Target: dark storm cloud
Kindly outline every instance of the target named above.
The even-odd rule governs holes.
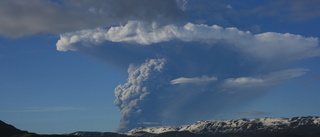
[[[56,3],[48,0],[30,0],[26,1],[22,0],[5,0],[0,2],[0,35],[15,37],[37,34],[54,33],[63,33],[71,31],[100,27],[118,24],[130,20],[157,21],[161,22],[159,19],[164,22],[178,18],[180,15],[180,10],[175,0],[114,0],[77,0],[61,1]]]

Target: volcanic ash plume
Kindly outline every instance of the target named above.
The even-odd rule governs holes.
[[[122,116],[120,124],[120,129],[125,131],[130,130],[131,127],[135,127],[137,123],[138,124],[144,124],[150,121],[149,117],[157,117],[155,116],[148,116],[148,113],[153,114],[142,108],[154,107],[152,101],[154,100],[150,100],[150,96],[152,96],[153,92],[158,92],[160,87],[162,87],[164,83],[165,85],[167,81],[162,81],[163,79],[162,73],[164,69],[166,61],[163,59],[150,59],[143,64],[139,66],[130,65],[128,71],[129,75],[127,83],[123,85],[119,85],[115,90],[115,94],[116,98],[115,103],[119,108],[121,112]]]
[[[232,109],[243,102],[247,102],[264,93],[274,85],[305,74],[309,70],[302,68],[288,68],[288,65],[295,61],[320,55],[319,42],[317,38],[311,37],[307,38],[299,35],[276,33],[272,32],[257,34],[252,34],[247,31],[242,31],[235,28],[225,28],[215,25],[210,26],[188,23],[182,26],[172,24],[157,27],[157,23],[148,23],[136,21],[129,21],[126,25],[112,27],[108,29],[101,28],[90,30],[85,30],[72,33],[63,34],[57,44],[57,49],[61,51],[79,51],[94,55],[120,67],[129,66],[127,83],[118,86],[115,90],[116,99],[115,103],[120,109],[122,116],[118,131],[125,132],[135,127],[155,125],[187,124],[200,119],[211,119],[223,109]]]

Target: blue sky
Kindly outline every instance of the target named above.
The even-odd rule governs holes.
[[[2,120],[13,124],[22,129],[28,130],[41,133],[66,133],[79,130],[107,130],[112,131],[118,122],[119,116],[120,115],[117,109],[113,104],[114,98],[113,91],[115,87],[126,79],[126,75],[95,59],[90,58],[77,53],[69,53],[57,52],[55,46],[57,36],[33,36],[33,37],[13,39],[2,39],[1,42],[1,86],[1,114]]]
[[[106,10],[104,6],[95,1],[72,1],[68,3],[61,1],[54,1],[50,2],[33,0],[33,6],[40,6],[40,11],[46,8],[53,9],[54,12],[45,12],[32,11],[32,4],[25,3],[17,0],[11,2],[0,2],[4,6],[24,6],[27,10],[23,12],[16,12],[14,8],[1,10],[0,29],[0,119],[15,126],[20,129],[38,133],[68,133],[76,131],[113,131],[123,124],[118,122],[133,121],[137,119],[137,123],[133,123],[133,127],[139,125],[145,126],[151,123],[155,125],[168,124],[186,124],[205,119],[225,119],[246,117],[250,118],[259,117],[287,117],[311,115],[320,115],[319,104],[320,74],[319,55],[308,57],[304,54],[314,53],[308,49],[291,53],[289,48],[283,50],[279,59],[263,59],[257,61],[265,61],[268,66],[262,67],[261,62],[256,64],[245,58],[249,67],[242,67],[238,65],[224,66],[225,62],[240,63],[222,54],[216,58],[209,52],[216,50],[227,50],[223,48],[211,49],[207,52],[192,45],[208,46],[192,36],[190,42],[181,36],[164,37],[157,41],[151,38],[146,41],[127,41],[131,35],[121,37],[115,34],[111,38],[93,42],[84,37],[78,38],[76,43],[62,43],[67,52],[57,50],[57,42],[63,38],[69,39],[73,36],[82,36],[82,34],[95,34],[95,28],[100,28],[101,32],[107,33],[112,25],[122,31],[121,26],[137,26],[136,30],[147,30],[148,23],[138,26],[143,22],[161,22],[157,30],[162,30],[162,26],[173,24],[172,28],[178,27],[177,32],[192,32],[179,28],[188,22],[192,23],[199,34],[208,34],[199,30],[218,31],[209,26],[216,24],[222,28],[234,27],[244,31],[252,31],[252,35],[268,32],[287,33],[309,37],[320,38],[318,23],[320,19],[319,9],[311,6],[320,3],[316,0],[301,1],[297,0],[263,1],[258,2],[250,0],[241,3],[236,1],[209,1],[203,0],[177,1],[181,4],[173,5],[176,1],[148,2],[143,7],[144,0],[137,0],[135,4],[118,4],[111,0],[103,3],[107,5],[123,6],[129,8],[120,12],[112,9]],[[131,90],[131,87],[143,87],[157,91],[163,91],[171,96],[165,99],[176,99],[182,102],[167,101],[173,103],[171,107],[166,107],[158,101],[148,101],[164,95],[142,90]],[[132,91],[143,94],[134,95],[140,98],[139,103],[134,105],[129,101],[135,98],[123,98],[124,94]],[[182,122],[179,114],[187,111],[183,107],[199,111],[187,116],[188,120]],[[187,49],[180,46],[173,46],[178,52],[173,52],[163,44],[170,45],[187,45]],[[282,74],[286,72],[290,76],[276,79],[273,73]],[[138,81],[143,75],[142,70],[147,71],[147,81]],[[154,3],[166,7],[166,11],[152,7]],[[200,109],[196,109],[200,103],[213,103]],[[210,37],[199,37],[211,45]],[[232,37],[225,38],[226,43],[239,37]],[[319,41],[316,41],[316,46],[313,51],[319,50]],[[239,80],[248,81],[243,85],[238,85]],[[186,91],[187,93],[171,93],[171,91]],[[140,13],[146,9],[150,13],[146,15]],[[299,49],[301,45],[293,44],[293,48]],[[157,71],[148,71],[151,68],[161,68]],[[147,103],[158,106],[150,109]],[[249,55],[260,58],[260,53]],[[245,48],[241,55],[251,51]],[[286,66],[273,63],[278,60]],[[160,56],[168,60],[153,59]],[[252,83],[260,85],[258,90]],[[144,84],[132,86],[135,82]],[[204,23],[207,27],[196,26]],[[221,67],[211,71],[216,65]],[[137,81],[126,80],[129,78],[136,79]],[[186,51],[180,57],[180,51]],[[169,123],[171,117],[175,123]],[[207,65],[211,61],[216,64]],[[193,91],[202,89],[200,93]],[[135,19],[139,22],[129,22]],[[227,34],[222,29],[221,34]],[[292,72],[285,70],[296,69]],[[181,98],[173,97],[185,95]],[[85,29],[82,33],[76,32]],[[127,66],[133,63],[132,68]],[[168,71],[159,71],[163,68]],[[243,49],[236,46],[232,48]],[[76,23],[82,20],[82,24]],[[118,101],[115,106],[114,100]],[[122,105],[132,106],[131,108]],[[131,127],[125,124],[123,126]]]

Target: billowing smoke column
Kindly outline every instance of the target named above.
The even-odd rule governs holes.
[[[148,60],[140,66],[136,66],[130,65],[128,70],[129,76],[128,81],[125,85],[120,85],[115,89],[115,93],[116,99],[115,103],[121,111],[122,115],[121,123],[119,129],[131,130],[127,127],[134,127],[138,124],[145,124],[150,121],[148,121],[147,113],[151,113],[141,108],[154,107],[153,104],[149,104],[149,100],[152,93],[152,91],[158,91],[160,87],[161,87],[168,82],[163,80],[162,75],[166,61],[163,59],[151,59]],[[155,116],[151,116],[153,120]]]
[[[108,28],[100,28],[89,30],[84,30],[61,35],[57,45],[58,51],[78,51],[94,55],[108,62],[121,68],[127,68],[129,76],[127,82],[115,88],[115,103],[120,109],[122,116],[118,131],[123,132],[139,126],[147,126],[179,124],[183,124],[197,120],[213,118],[222,109],[231,108],[260,95],[276,84],[305,74],[309,70],[302,68],[288,68],[288,65],[295,61],[320,55],[319,40],[316,38],[290,34],[284,34],[272,32],[253,34],[248,31],[242,31],[236,28],[224,28],[217,25],[209,25],[186,23],[182,25],[176,24],[163,25],[156,22],[134,21],[128,21],[127,24]]]

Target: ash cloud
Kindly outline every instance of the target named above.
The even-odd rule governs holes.
[[[11,37],[18,37],[31,35],[52,33],[57,34],[69,32],[84,29],[90,29],[98,27],[104,27],[121,23],[124,23],[128,20],[155,21],[169,22],[175,20],[181,16],[181,10],[174,0],[152,0],[154,1],[146,0],[105,0],[101,1],[97,0],[72,0],[56,2],[49,0],[30,0],[26,1],[16,0],[7,0],[3,1],[0,1],[0,35]]]
[[[135,127],[140,123],[148,123],[149,126],[151,122],[158,124],[158,121],[154,121],[157,116],[155,113],[150,112],[156,104],[151,98],[152,94],[158,94],[152,92],[159,92],[159,88],[163,87],[167,83],[163,77],[163,72],[165,68],[166,60],[164,59],[151,59],[146,61],[146,62],[139,66],[130,65],[128,69],[129,76],[127,83],[118,86],[115,90],[115,97],[116,95],[115,105],[118,106],[121,112],[122,116],[119,129],[123,131],[129,130],[133,127]],[[150,109],[143,109],[148,108]]]
[[[187,124],[202,119],[211,119],[223,109],[231,109],[263,94],[275,85],[300,76],[307,73],[308,69],[302,68],[290,68],[289,65],[299,60],[320,56],[319,38],[309,37],[287,33],[268,32],[256,34],[233,27],[224,27],[217,25],[196,24],[197,20],[184,23],[169,23],[165,24],[154,21],[149,21],[132,20],[123,25],[101,28],[83,30],[60,35],[60,40],[56,43],[58,51],[74,51],[83,52],[99,58],[120,68],[127,69],[129,74],[127,82],[118,86],[115,90],[115,103],[120,109],[122,116],[118,131],[122,132],[127,131],[135,127],[155,125],[176,125]],[[185,1],[180,1],[184,11],[188,11],[188,6]],[[224,8],[227,5],[219,5]]]
[[[61,39],[57,43],[57,49],[61,51],[86,51],[90,49],[97,49],[96,53],[109,53],[111,49],[116,49],[117,54],[102,56],[111,58],[110,62],[116,62],[115,64],[122,67],[131,65],[128,70],[129,77],[127,83],[119,86],[115,89],[116,97],[116,104],[122,113],[119,131],[126,131],[137,126],[149,126],[142,123],[152,123],[156,125],[185,124],[201,119],[208,119],[218,113],[220,109],[231,108],[256,97],[264,93],[274,85],[302,75],[307,72],[307,69],[299,68],[286,68],[289,64],[295,61],[320,55],[319,42],[317,38],[305,37],[298,35],[271,32],[256,34],[234,28],[223,28],[216,25],[210,26],[190,23],[180,26],[172,24],[158,27],[154,24],[148,24],[137,21],[131,21],[123,26],[116,26],[109,29],[101,29],[85,30],[61,35]],[[126,56],[129,52],[130,56]]]

